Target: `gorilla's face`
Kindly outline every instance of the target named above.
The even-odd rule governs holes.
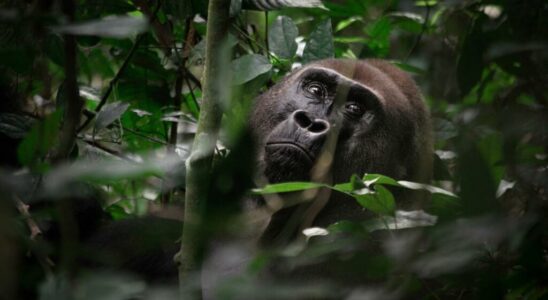
[[[310,180],[312,170],[322,151],[333,151],[331,174],[334,182],[347,181],[352,174],[379,173],[394,177],[412,179],[419,160],[420,152],[429,147],[429,132],[427,112],[413,83],[404,73],[385,63],[378,61],[327,60],[310,65],[298,70],[258,98],[251,123],[258,141],[260,150],[259,157],[264,173],[270,182]],[[329,135],[335,142],[331,146],[326,146]],[[417,134],[424,134],[425,138],[419,138]]]
[[[360,146],[353,141],[366,137],[373,131],[378,120],[382,118],[382,113],[380,96],[366,86],[342,75],[333,70],[317,66],[312,66],[298,73],[290,88],[285,89],[276,104],[276,111],[282,121],[277,124],[265,138],[264,153],[265,173],[271,182],[294,180],[306,180],[324,145],[328,134],[338,135],[337,140],[337,146],[344,148]]]

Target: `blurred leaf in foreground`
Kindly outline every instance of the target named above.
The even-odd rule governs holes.
[[[103,19],[84,22],[77,24],[72,24],[54,27],[53,30],[58,33],[65,34],[95,36],[115,38],[126,38],[146,31],[148,27],[148,21],[144,17],[116,16],[114,17],[108,17]]]

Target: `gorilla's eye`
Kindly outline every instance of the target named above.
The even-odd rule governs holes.
[[[355,103],[348,103],[345,107],[346,111],[350,114],[354,116],[360,116],[364,113],[364,109],[362,107]]]
[[[327,95],[327,91],[326,87],[322,84],[318,82],[312,81],[314,82],[310,82],[305,85],[305,90],[312,95],[318,98],[325,98]]]

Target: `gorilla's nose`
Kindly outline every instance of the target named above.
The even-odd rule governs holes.
[[[328,122],[322,119],[312,119],[305,111],[301,110],[296,110],[292,115],[294,122],[301,128],[315,134],[321,134],[325,133],[329,130],[330,126]]]

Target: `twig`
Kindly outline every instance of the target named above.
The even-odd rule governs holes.
[[[253,41],[256,45],[256,46],[260,48],[261,50],[266,51],[266,48],[260,44],[253,40],[251,36],[243,31],[242,29],[234,25],[233,28],[237,30],[246,40],[247,41]],[[275,56],[271,56],[271,58],[281,65],[282,62]],[[256,52],[253,48],[251,49],[255,52]]]
[[[113,79],[110,81],[108,86],[99,103],[95,109],[95,112],[98,113],[106,103],[114,87],[117,83],[121,77],[121,76],[129,64],[131,59],[135,53],[140,43],[144,37],[146,33],[142,33],[137,36],[136,40],[125,59],[120,68]],[[79,127],[77,131],[78,133],[85,129],[92,121],[96,114],[94,115],[89,115],[84,123]],[[155,17],[161,6],[159,2],[150,21],[151,23],[154,21]]]
[[[224,95],[218,82],[224,69],[222,52],[227,38],[230,25],[229,11],[230,7],[230,0],[210,0],[208,4],[206,46],[206,55],[202,104],[202,108],[192,149],[192,153],[187,162],[187,175],[185,199],[184,219],[185,223],[181,240],[181,247],[176,256],[176,260],[179,264],[179,284],[182,298],[191,274],[196,276],[197,281],[191,292],[191,297],[200,299],[202,294],[202,288],[199,275],[201,263],[200,258],[205,246],[207,237],[203,235],[203,207],[207,207],[207,200],[211,195],[209,178],[214,155],[214,147],[218,138],[222,115],[222,110],[220,104]]]
[[[15,196],[14,195],[14,199],[16,207],[19,212],[23,217],[30,231],[30,240],[35,242],[39,242],[41,240],[42,232],[35,220],[33,219],[28,210],[29,206],[24,203],[19,197]],[[44,253],[40,251],[35,247],[31,247],[31,250],[46,274],[49,275],[53,274],[52,267],[55,265],[51,259]]]
[[[188,75],[184,77],[186,83],[189,88],[189,90],[190,94],[195,106],[197,107],[198,111],[200,111],[200,106],[195,95],[192,87],[190,83]],[[199,117],[198,115],[194,115],[195,118]]]
[[[28,210],[29,206],[16,196],[14,196],[15,200],[16,206],[19,212],[24,218],[31,232],[30,239],[34,241],[37,237],[38,236],[42,234],[42,232],[37,224],[31,216]]]
[[[201,83],[199,79],[194,76],[187,68],[183,66],[183,69],[185,73],[185,77],[187,77],[195,84],[200,88],[198,89],[202,89]]]
[[[151,142],[152,142],[167,146],[169,144],[164,141],[152,137],[146,136],[146,135],[142,133],[126,127],[121,127],[125,130],[128,131],[128,132],[143,138]],[[186,152],[190,151],[188,149],[176,146],[175,148]]]

